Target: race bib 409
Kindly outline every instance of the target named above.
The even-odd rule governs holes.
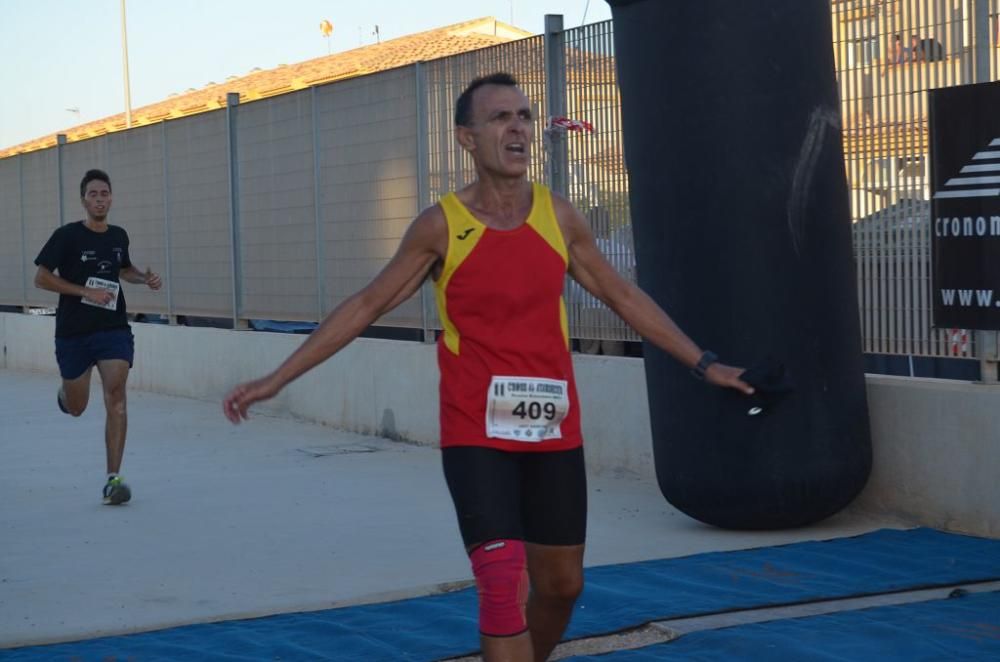
[[[486,433],[488,437],[535,443],[548,439],[561,438],[560,423],[566,416],[570,407],[567,381],[540,378],[509,376],[494,376],[489,387],[486,414]]]

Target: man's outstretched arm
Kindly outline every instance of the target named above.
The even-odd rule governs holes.
[[[642,290],[622,277],[607,260],[598,248],[585,218],[569,202],[554,196],[554,202],[570,256],[570,274],[580,285],[607,305],[639,334],[689,368],[696,366],[704,353],[703,349],[684,333],[663,309]],[[715,385],[737,389],[751,395],[754,389],[740,379],[743,369],[716,362],[709,365],[704,378]]]
[[[261,378],[235,387],[223,401],[224,414],[234,423],[247,418],[247,410],[254,403],[274,397],[283,387],[304,373],[330,357],[353,340],[379,317],[404,301],[416,291],[442,254],[441,241],[447,241],[444,218],[438,207],[432,207],[417,217],[405,234],[397,251],[388,264],[368,285],[349,297],[334,309],[310,335],[276,370]]]

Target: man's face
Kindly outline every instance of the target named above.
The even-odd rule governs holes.
[[[88,217],[96,221],[104,221],[111,208],[112,198],[111,190],[107,183],[99,180],[91,180],[86,186],[82,203],[88,215]]]
[[[520,177],[525,175],[530,161],[530,152],[534,131],[534,121],[529,100],[518,87],[504,85],[484,85],[473,93],[471,126],[457,128],[458,138],[463,147],[470,152],[479,167],[505,176]]]

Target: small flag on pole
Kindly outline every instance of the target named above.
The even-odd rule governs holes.
[[[556,130],[585,132],[590,133],[594,133],[594,128],[592,124],[583,120],[577,120],[564,117],[550,117],[548,121],[548,128]]]
[[[328,20],[323,20],[320,24],[320,29],[324,37],[328,37],[332,34],[333,28],[333,24]]]

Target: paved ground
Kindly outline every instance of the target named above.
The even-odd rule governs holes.
[[[429,593],[471,578],[441,472],[438,450],[352,434],[294,420],[258,416],[237,428],[224,420],[218,403],[129,391],[130,430],[123,475],[133,487],[133,502],[118,508],[99,504],[104,475],[103,409],[98,390],[90,409],[78,420],[58,413],[55,403],[56,377],[0,369],[0,648],[151,629],[170,625],[310,609]],[[588,566],[845,536],[902,524],[846,513],[809,528],[780,532],[728,532],[701,525],[669,507],[653,482],[613,476],[591,476]]]

